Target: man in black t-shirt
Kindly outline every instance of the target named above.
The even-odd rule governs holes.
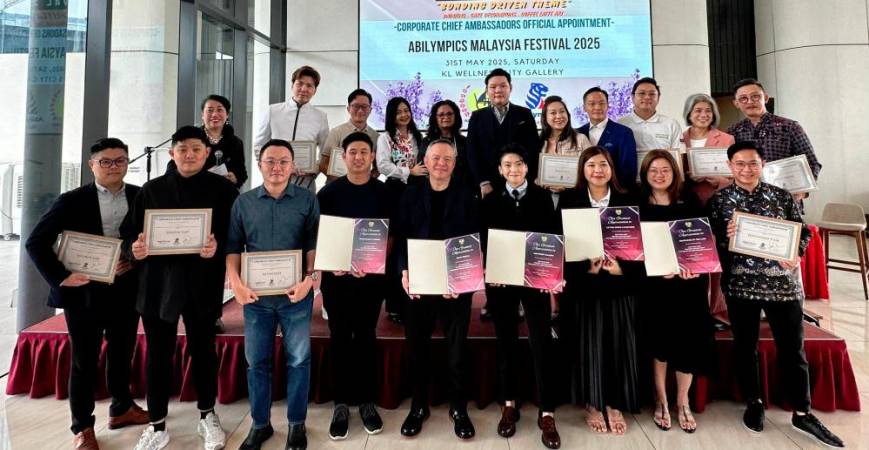
[[[352,271],[348,272],[324,272],[321,287],[324,307],[329,311],[330,345],[334,381],[335,407],[329,433],[331,440],[342,440],[348,436],[349,410],[347,404],[357,403],[365,430],[370,434],[380,433],[383,423],[374,406],[376,387],[376,327],[380,312],[385,284],[385,276]],[[360,219],[389,218],[393,202],[384,183],[371,176],[371,167],[375,157],[371,138],[363,132],[353,132],[342,141],[343,155],[348,174],[335,180],[320,190],[318,197],[321,214]]]

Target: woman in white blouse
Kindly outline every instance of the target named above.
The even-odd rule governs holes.
[[[417,157],[422,141],[422,137],[413,119],[411,109],[407,100],[401,97],[394,97],[386,104],[385,131],[380,136],[377,143],[376,162],[379,172],[387,177],[387,183],[396,195],[400,196],[408,182],[414,177],[423,177],[429,174],[424,164],[417,163]]]

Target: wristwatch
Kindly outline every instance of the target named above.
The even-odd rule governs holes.
[[[312,281],[318,281],[320,278],[320,272],[316,271],[312,272],[313,273],[307,274],[311,277]]]

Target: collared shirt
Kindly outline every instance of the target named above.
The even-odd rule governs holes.
[[[104,236],[116,238],[120,237],[119,228],[128,211],[129,207],[126,197],[124,184],[117,193],[113,193],[106,188],[95,182],[96,189],[97,188],[103,233]]]
[[[588,196],[592,207],[596,207],[600,208],[609,206],[611,195],[611,191],[608,187],[607,193],[601,200],[597,201],[593,198],[590,190],[588,190]]]
[[[569,156],[578,156],[587,148],[593,145],[585,135],[581,133],[576,133],[574,130],[576,141],[575,145],[571,139],[565,139],[556,143],[554,154]],[[551,153],[549,150],[549,145],[548,141],[543,141],[542,146],[541,153]]]
[[[801,286],[794,273],[782,267],[777,261],[736,253],[729,253],[728,248],[727,226],[733,215],[737,211],[803,223],[797,205],[790,193],[777,187],[761,182],[751,193],[734,183],[716,193],[709,202],[709,217],[716,239],[724,273],[722,288],[727,297],[751,300],[776,301],[796,301],[802,298],[803,294]],[[804,253],[810,238],[810,231],[803,225],[800,240],[800,255]]]
[[[514,188],[507,183],[505,186],[505,189],[510,198],[517,201],[524,197],[527,191],[528,187],[528,181],[526,180],[519,186]],[[513,191],[518,191],[518,198],[514,195]]]
[[[766,112],[755,127],[747,117],[730,127],[727,132],[735,137],[735,141],[753,141],[764,149],[764,159],[769,162],[801,154],[805,154],[814,175],[817,178],[822,166],[818,161],[811,144],[804,130],[798,122]]]
[[[262,185],[239,196],[232,209],[226,248],[226,253],[238,254],[242,252],[290,250],[302,250],[303,255],[316,248],[316,234],[319,222],[319,207],[316,197],[309,191],[289,183],[285,190],[279,198],[272,197]]]
[[[508,102],[505,106],[501,107],[495,106],[493,104],[493,111],[497,120],[500,125],[504,120],[509,110],[510,103]]]
[[[254,140],[254,148],[257,152],[268,140],[273,138],[291,141],[315,141],[321,152],[326,148],[326,142],[329,132],[329,127],[326,113],[308,103],[299,107],[293,100],[270,105],[267,110],[259,128],[256,132]],[[291,182],[313,191],[315,189],[314,182],[319,168],[314,164],[315,168],[313,174],[300,177],[292,176]]]
[[[643,151],[658,149],[680,148],[682,146],[680,141],[681,135],[681,127],[675,120],[666,116],[656,113],[647,120],[641,119],[633,110],[632,112],[620,118],[617,122],[630,128],[633,132],[636,143],[637,150]]]
[[[606,118],[602,121],[596,125],[589,124],[589,140],[592,145],[597,145],[603,132],[610,119]]]
[[[333,128],[329,133],[323,146],[320,153],[323,156],[330,156],[333,149],[336,148],[341,148],[343,140],[349,135],[354,132],[362,132],[368,135],[371,139],[373,143],[372,151],[376,152],[379,133],[375,130],[366,124],[363,128],[360,129],[355,127],[352,122],[348,121]]]

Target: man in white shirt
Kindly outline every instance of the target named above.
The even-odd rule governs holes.
[[[659,101],[660,90],[655,78],[646,77],[638,80],[632,88],[632,99],[634,108],[632,112],[620,118],[618,122],[630,128],[633,132],[638,152],[644,152],[654,149],[680,148],[681,128],[677,121],[669,117],[657,113],[656,109]]]
[[[366,123],[371,111],[372,95],[362,88],[353,90],[349,95],[347,110],[349,114],[349,121],[337,126],[330,131],[326,140],[325,146],[321,147],[319,169],[324,174],[328,173],[332,150],[338,148],[343,154],[342,141],[353,132],[362,132],[369,136],[373,142],[372,151],[376,153],[376,143],[380,134]],[[372,178],[376,178],[379,174],[374,166],[372,172]],[[327,184],[337,177],[327,175]]]
[[[283,139],[289,141],[314,141],[321,152],[326,146],[326,140],[329,133],[329,127],[326,113],[314,107],[310,102],[317,90],[321,79],[320,74],[311,66],[301,66],[292,73],[292,100],[270,105],[265,117],[255,135],[254,144],[255,151],[259,151],[263,144],[271,139]],[[302,166],[307,165],[306,155],[300,153],[299,149],[294,149],[296,153],[296,173],[291,177],[290,182],[316,193],[315,178],[320,171],[316,160],[317,152],[312,155],[311,169],[307,170]]]

